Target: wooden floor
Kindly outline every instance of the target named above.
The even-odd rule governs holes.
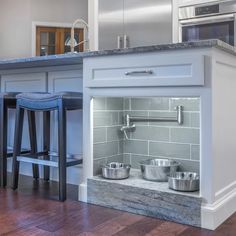
[[[73,186],[68,186],[68,200],[63,203],[57,201],[57,184],[52,182],[48,183],[41,181],[35,183],[30,177],[21,177],[20,181],[21,185],[17,191],[13,191],[9,188],[5,189],[0,189],[0,235],[10,235],[15,236],[20,235],[24,236],[33,235],[41,236],[53,235],[74,236],[72,235],[87,236],[108,236],[112,235],[117,236],[236,236],[236,214],[234,215],[215,231],[203,230],[196,228],[165,221],[127,213],[97,206],[76,202],[78,191],[77,187]]]

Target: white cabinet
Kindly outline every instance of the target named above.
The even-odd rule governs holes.
[[[204,85],[204,56],[200,55],[188,55],[182,54],[178,56],[176,55],[160,55],[160,53],[146,53],[142,54],[136,54],[89,58],[84,60],[84,69],[85,87],[130,87],[128,86],[137,87],[162,86],[200,86]]]
[[[82,69],[73,70],[72,69],[68,70],[58,71],[53,71],[48,73],[48,91],[51,92],[67,91],[82,92],[83,90],[83,84]],[[67,121],[67,147],[68,153],[75,154],[82,154],[82,131],[83,127],[82,122],[82,110],[80,111],[72,111],[68,112]],[[55,152],[57,149],[57,118],[55,112],[55,118],[52,124],[53,139],[51,140],[52,146]]]
[[[46,84],[46,73],[20,73],[18,74],[10,74],[2,75],[1,78],[1,92],[46,92],[47,85]]]

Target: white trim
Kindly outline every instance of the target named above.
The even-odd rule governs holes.
[[[234,213],[236,212],[236,188],[233,189],[233,190],[212,204],[202,204],[201,211],[201,227],[207,229],[214,230],[221,224],[229,217]]]
[[[178,1],[174,0],[172,0],[172,9],[173,7],[172,12],[172,42],[174,43],[178,43],[179,41],[179,35],[178,30],[179,32],[179,27],[178,10],[179,10]]]
[[[87,184],[83,182],[83,184],[82,182],[79,186],[79,192],[78,197],[79,195],[79,201],[86,202],[87,202]]]
[[[89,34],[89,47],[91,51],[94,50],[98,50],[98,0],[88,0],[88,16]]]
[[[231,183],[225,187],[221,189],[215,193],[215,199],[217,200],[223,197],[228,195],[229,194],[233,191],[236,190],[236,181],[235,181]]]
[[[57,27],[66,28],[70,28],[72,27],[72,23],[53,22],[47,22],[33,21],[32,24],[32,36],[31,47],[31,51],[32,57],[36,56],[36,28],[37,26],[48,27]],[[76,28],[80,28],[84,29],[85,27],[82,25],[78,24]]]

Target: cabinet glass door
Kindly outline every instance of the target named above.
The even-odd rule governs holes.
[[[76,45],[74,50],[77,52],[82,52],[83,50],[84,45],[85,44],[81,43],[84,39],[83,32],[83,30],[79,29],[75,29],[74,33],[75,45]],[[63,32],[64,36],[62,37],[64,37],[63,44],[63,49],[64,47],[63,53],[67,53],[71,51],[71,50],[70,46],[65,43],[69,41],[67,40],[71,40],[71,30],[69,29],[64,29]],[[79,44],[80,43],[82,44]]]
[[[38,50],[39,50],[38,54],[41,56],[51,55],[56,54],[56,33],[55,29],[51,28],[50,31],[42,29],[39,33],[38,38],[39,36],[39,45]]]
[[[40,27],[40,26],[36,28],[36,55],[39,56],[44,56],[58,54],[62,54],[67,53],[71,51],[70,44],[67,43],[70,42],[71,30],[70,28],[52,27]],[[75,49],[76,52],[83,52],[84,48],[84,44],[82,42],[84,39],[84,29],[80,28],[76,28],[75,31],[75,40],[76,44]]]
[[[109,49],[113,49],[118,48],[118,36],[123,36],[124,29],[123,28],[123,23],[124,25],[123,18],[124,4],[124,0],[99,0],[99,14],[98,18],[99,22],[99,28],[98,32],[99,36],[99,50]],[[123,41],[120,41],[120,45],[122,45]]]

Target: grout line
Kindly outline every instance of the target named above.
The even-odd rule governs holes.
[[[173,144],[188,145],[201,145],[198,143],[188,143],[174,142],[162,141],[152,140],[136,139],[130,139],[132,138],[128,139],[132,141],[148,142],[148,141],[152,143],[158,143]],[[121,140],[125,141],[127,139],[120,139],[116,140],[111,140],[103,142],[97,142],[93,144],[101,144],[114,142],[123,141]]]
[[[165,128],[180,129],[187,129],[200,130],[200,127],[195,127],[185,126],[183,127],[175,126],[163,125],[165,126],[157,125],[151,125],[153,124],[149,125],[141,124],[136,126],[141,127],[146,127],[150,126],[153,127]],[[121,124],[114,124],[116,125],[104,126],[94,126],[94,128],[104,128],[111,127],[115,127],[119,128],[118,127],[123,125]]]
[[[197,160],[185,159],[176,157],[172,157],[157,155],[158,156],[152,155],[137,154],[135,153],[122,153],[125,155],[131,155],[140,156],[144,156],[153,158],[157,158],[172,159],[181,160],[186,161],[190,161],[195,162],[197,163],[201,161]]]

